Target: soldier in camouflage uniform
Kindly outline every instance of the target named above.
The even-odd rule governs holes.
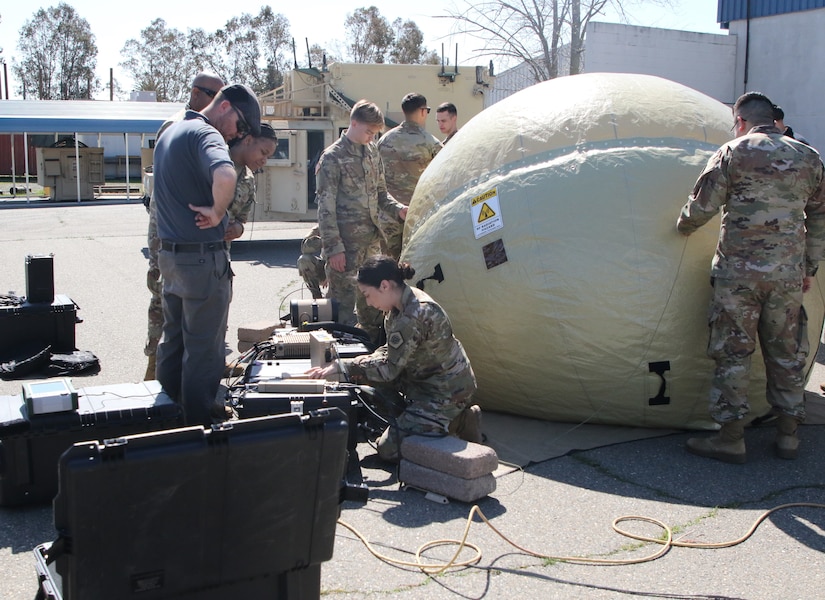
[[[424,96],[417,93],[408,93],[402,100],[402,109],[405,119],[401,124],[385,133],[378,142],[378,148],[384,165],[387,189],[394,198],[406,206],[409,205],[418,180],[421,174],[442,147],[438,139],[426,131],[425,126],[430,109]],[[403,225],[396,220],[381,218],[381,226],[385,241],[385,252],[397,259],[400,255],[402,243]]]
[[[379,211],[401,222],[406,217],[407,207],[397,201],[387,192],[382,161],[373,139],[383,127],[383,113],[374,103],[361,100],[352,109],[350,126],[339,139],[326,149],[319,160],[316,170],[317,184],[318,221],[326,267],[326,274],[329,287],[327,296],[338,301],[340,322],[353,326],[357,322],[353,312],[357,309],[358,321],[375,341],[381,333],[376,327],[376,316],[381,314],[369,307],[356,287],[354,277],[358,268],[365,260],[371,248],[380,239]]]
[[[260,169],[265,165],[268,158],[274,154],[277,144],[277,138],[274,130],[268,123],[261,123],[261,132],[259,136],[248,135],[241,139],[233,140],[230,144],[230,155],[233,161],[238,178],[233,200],[227,210],[229,220],[224,239],[227,243],[242,236],[250,212],[255,203],[256,187],[254,172]]]
[[[721,232],[711,271],[714,292],[710,313],[709,356],[717,362],[710,393],[710,414],[722,427],[716,437],[688,439],[687,450],[695,454],[737,464],[745,462],[744,423],[749,410],[747,395],[751,357],[759,339],[765,363],[767,379],[767,399],[777,416],[776,452],[782,458],[796,458],[798,445],[797,426],[805,417],[804,392],[805,366],[808,349],[803,293],[809,289],[820,260],[825,256],[825,187],[822,161],[815,149],[782,135],[773,123],[773,104],[762,94],[751,92],[739,97],[733,108],[737,138],[721,147],[708,162],[678,220],[677,230],[687,236],[722,210]]]
[[[322,251],[322,244],[318,224],[311,231],[307,237],[302,240],[301,249],[301,254],[297,261],[297,266],[300,274],[311,293],[314,299],[324,298],[321,288],[326,283],[325,264],[325,260],[320,256]]]
[[[160,272],[158,264],[158,256],[160,240],[157,234],[157,212],[155,203],[150,199],[148,208],[149,220],[147,239],[149,267],[147,273],[147,286],[151,294],[150,302],[147,314],[148,318],[147,339],[144,349],[144,354],[148,357],[147,368],[144,380],[155,380],[156,349],[162,333],[163,323],[162,301],[161,296],[162,285]],[[186,107],[171,117],[162,124],[156,135],[156,141],[171,124],[183,120],[186,110],[191,109],[199,112],[208,106],[218,91],[224,86],[224,82],[217,76],[209,73],[201,72],[193,79],[189,99]]]
[[[317,366],[308,372],[312,377],[327,378],[339,371],[343,372],[349,381],[365,383],[376,387],[380,395],[390,407],[391,426],[387,428],[378,440],[378,455],[385,460],[397,461],[399,457],[399,443],[407,434],[447,435],[452,422],[466,411],[472,414],[473,431],[460,432],[465,439],[480,442],[481,436],[478,424],[480,409],[471,405],[471,398],[476,389],[476,380],[468,358],[460,342],[454,337],[449,318],[441,307],[424,291],[409,286],[403,281],[414,277],[415,269],[388,256],[371,256],[357,272],[358,285],[370,305],[384,312],[387,343],[371,354],[340,360],[323,368]]]
[[[452,102],[444,102],[438,106],[436,110],[437,116],[437,123],[442,134],[447,136],[441,141],[442,145],[446,145],[450,140],[458,131],[457,122],[457,108]]]

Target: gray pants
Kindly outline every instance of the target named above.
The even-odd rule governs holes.
[[[157,352],[157,378],[166,392],[184,407],[186,425],[210,425],[215,417],[221,417],[215,400],[225,365],[225,337],[229,306],[232,294],[232,274],[228,250],[197,252],[173,252],[161,250],[159,254],[159,264],[163,282],[163,331]]]

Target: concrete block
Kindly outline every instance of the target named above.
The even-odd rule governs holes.
[[[404,438],[401,445],[401,456],[411,462],[456,477],[467,479],[474,479],[493,472],[498,467],[498,457],[493,449],[483,445],[465,441],[453,436],[437,437],[430,437],[417,435]]]
[[[238,341],[256,343],[268,340],[279,324],[278,320],[264,320],[240,326],[238,329]]]
[[[252,342],[240,341],[238,343],[238,350],[240,353],[244,353],[254,347],[254,343]]]
[[[466,502],[473,502],[495,491],[496,487],[496,480],[490,473],[471,479],[461,478],[416,464],[406,459],[401,459],[399,467],[399,480],[403,483],[412,487],[436,493],[446,497]]]

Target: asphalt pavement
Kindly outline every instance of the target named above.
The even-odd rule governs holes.
[[[430,501],[418,490],[400,488],[395,470],[379,463],[368,444],[359,444],[362,472],[370,493],[366,504],[344,503],[338,525],[333,559],[322,564],[322,596],[329,599],[554,598],[594,599],[647,598],[783,600],[820,598],[825,580],[825,511],[799,503],[825,503],[825,425],[802,426],[800,456],[795,462],[777,459],[772,450],[773,429],[769,425],[747,429],[748,463],[728,465],[691,456],[683,450],[688,431],[579,451],[518,469],[502,470],[495,492],[476,503],[489,525],[476,515],[465,538],[478,549],[465,548],[458,558],[478,561],[431,576],[414,565],[418,547],[435,540],[462,540],[473,505],[452,501],[445,504]],[[54,253],[55,292],[68,295],[78,305],[77,348],[93,351],[101,360],[101,372],[75,381],[77,385],[92,386],[141,381],[145,368],[143,349],[148,295],[145,286],[146,211],[133,202],[14,208],[0,206],[0,290],[25,293],[25,255]],[[227,338],[229,355],[235,352],[238,326],[279,317],[288,312],[289,299],[301,296],[300,281],[295,265],[300,241],[309,224],[255,224],[232,249],[235,284]],[[0,509],[0,600],[34,598],[37,588],[33,547],[56,538],[50,506]],[[617,518],[634,515],[663,522],[680,544],[722,543],[740,540],[767,510],[793,503],[768,515],[748,538],[733,546],[710,549],[671,547],[658,559],[638,562],[662,549],[661,545],[616,534],[611,525]],[[457,549],[448,542],[423,551],[423,562],[445,567]],[[619,526],[648,537],[664,539],[663,529],[647,521],[629,520]],[[817,364],[807,389],[818,395],[825,366]],[[0,381],[0,395],[19,394],[20,382]],[[595,558],[589,565],[559,558]]]

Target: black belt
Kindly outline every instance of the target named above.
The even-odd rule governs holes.
[[[197,252],[201,253],[225,250],[227,247],[226,243],[222,241],[218,242],[200,243],[178,243],[166,240],[161,240],[161,249],[173,252]]]

